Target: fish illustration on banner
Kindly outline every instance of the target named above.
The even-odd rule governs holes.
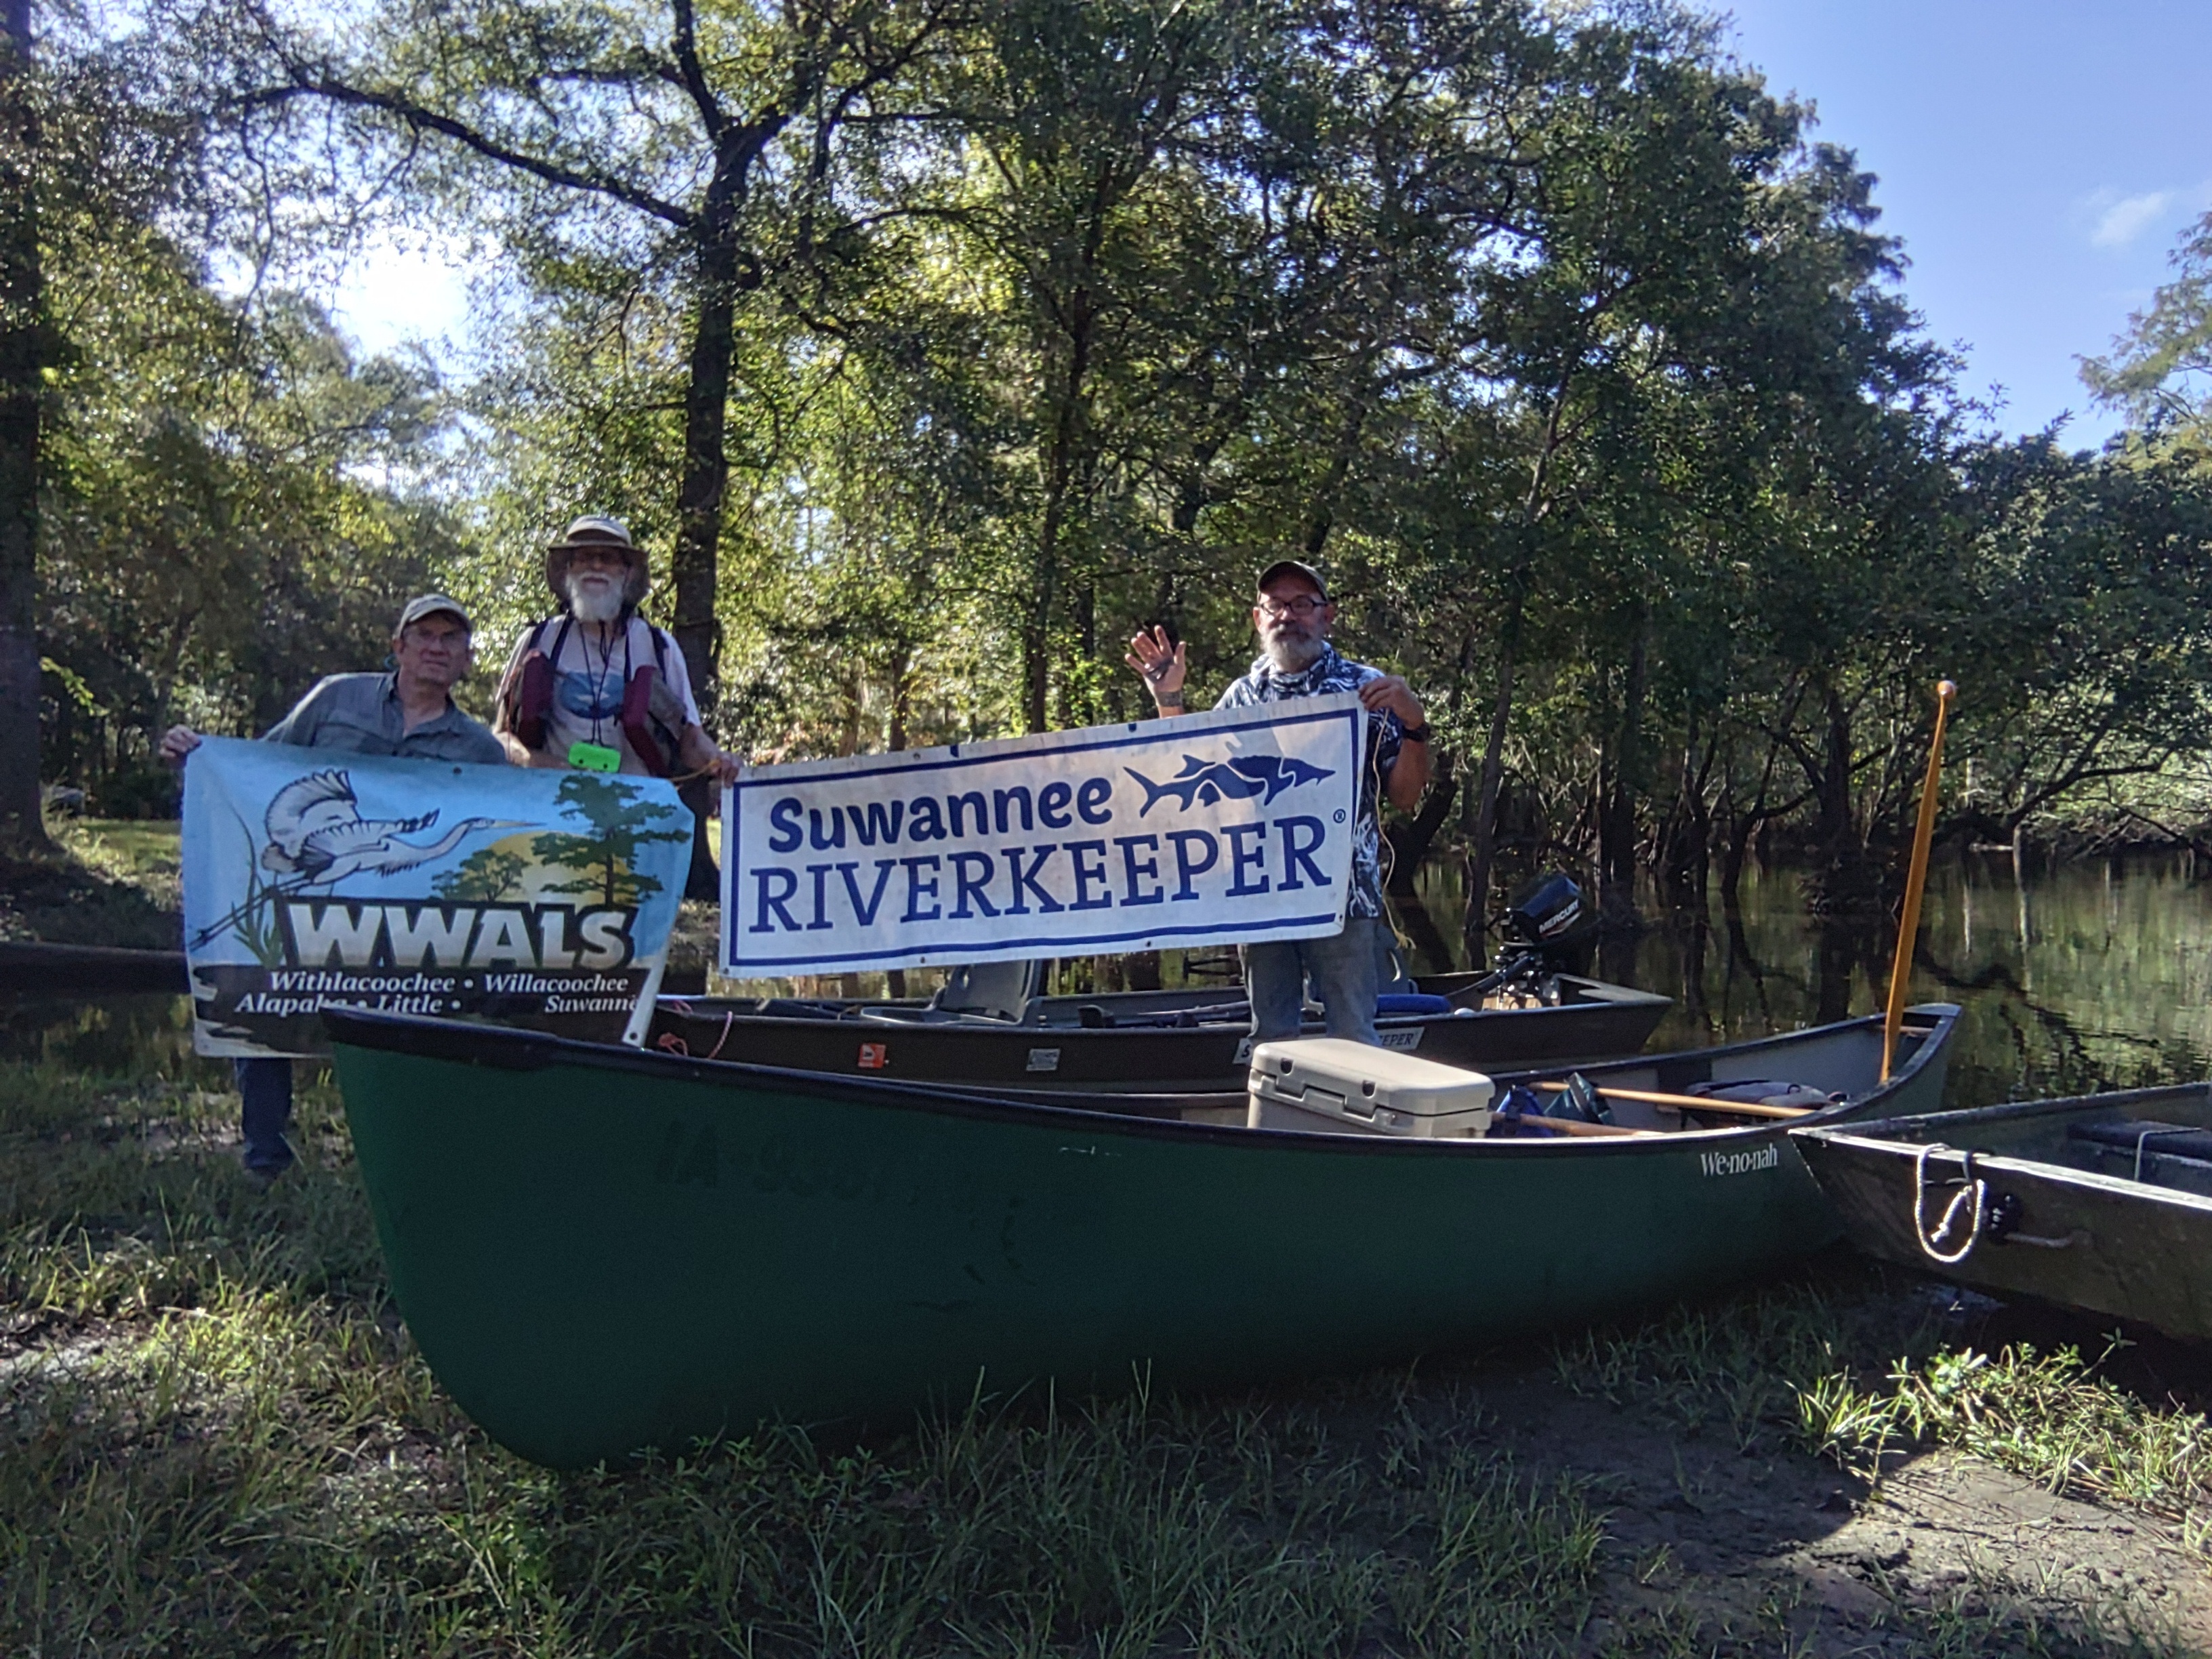
[[[1132,768],[1125,769],[1146,793],[1139,816],[1146,816],[1161,798],[1172,797],[1187,811],[1194,805],[1211,805],[1224,799],[1245,799],[1264,795],[1263,805],[1270,805],[1283,790],[1300,784],[1322,781],[1334,774],[1293,758],[1273,755],[1242,757],[1224,761],[1186,755],[1182,769],[1173,781],[1158,785]]]
[[[989,742],[747,770],[726,794],[722,969],[733,976],[761,976],[1311,937],[1340,932],[1347,897],[1367,723],[1356,693]]]
[[[196,1047],[213,1055],[310,1054],[323,1050],[319,1012],[330,1005],[493,1018],[591,1040],[637,1039],[659,978],[689,855],[690,814],[659,781],[319,752],[285,744],[206,739],[187,765],[183,832],[185,940],[195,995]]]

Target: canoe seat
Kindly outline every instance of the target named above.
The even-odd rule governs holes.
[[[2212,1195],[2212,1129],[2148,1121],[2123,1120],[2069,1125],[2068,1138],[2075,1162],[2099,1173]]]
[[[2140,1145],[2148,1152],[2212,1163],[2212,1129],[2150,1121],[2123,1121],[2072,1124],[2068,1132],[2069,1139],[2123,1150],[2132,1155]]]
[[[945,985],[933,995],[928,1006],[933,1011],[1019,1023],[1025,1019],[1039,988],[1042,963],[1033,959],[977,964],[962,964],[953,967]]]
[[[1818,1109],[1838,1097],[1809,1085],[1780,1079],[1759,1079],[1738,1081],[1710,1081],[1689,1084],[1680,1092],[1719,1101]]]

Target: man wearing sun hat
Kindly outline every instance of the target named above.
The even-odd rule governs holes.
[[[264,737],[265,740],[340,752],[499,766],[507,764],[507,753],[491,731],[456,708],[450,692],[472,666],[471,623],[462,605],[444,594],[428,592],[406,602],[392,630],[392,670],[326,676]],[[247,1173],[259,1182],[272,1182],[292,1166],[295,1157],[284,1135],[292,1114],[294,1076],[290,1060],[254,1056],[233,1062],[240,1092],[243,1160]],[[161,758],[180,767],[201,744],[201,735],[182,725],[169,728],[160,743]]]
[[[646,620],[638,609],[651,586],[647,558],[620,520],[590,514],[576,519],[545,553],[544,576],[562,610],[525,632],[512,654],[498,689],[495,729],[516,765],[733,781],[738,763],[714,744],[703,730],[682,650],[672,636]]]
[[[1404,678],[1340,656],[1328,641],[1337,611],[1321,573],[1304,562],[1283,558],[1261,573],[1252,617],[1263,653],[1219,698],[1217,708],[1239,707],[1354,690],[1369,713],[1367,752],[1362,769],[1360,811],[1344,929],[1332,937],[1245,945],[1243,951],[1255,1042],[1297,1036],[1309,976],[1324,1008],[1328,1035],[1375,1044],[1381,933],[1384,927],[1376,779],[1392,804],[1408,812],[1417,806],[1429,780],[1428,731],[1421,705]],[[1158,626],[1134,637],[1126,660],[1143,675],[1162,717],[1185,713],[1186,648]]]

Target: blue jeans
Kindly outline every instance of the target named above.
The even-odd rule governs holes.
[[[1328,1036],[1376,1045],[1377,933],[1382,923],[1376,918],[1348,918],[1341,933],[1331,937],[1265,943],[1243,946],[1246,986],[1253,1012],[1252,1033],[1255,1042],[1297,1037],[1308,976],[1323,1007]]]
[[[270,1174],[279,1173],[293,1165],[295,1156],[283,1135],[292,1112],[293,1067],[289,1059],[256,1057],[234,1060],[234,1073],[242,1097],[243,1160],[247,1169]]]

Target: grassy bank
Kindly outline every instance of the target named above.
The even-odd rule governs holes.
[[[48,820],[51,848],[34,854],[13,853],[0,857],[0,938],[132,948],[173,950],[179,947],[181,896],[177,824],[173,821],[100,821],[57,815]]]
[[[2208,1491],[2204,1420],[2185,1404],[2150,1401],[2069,1358],[1965,1359],[1927,1300],[1846,1266],[1656,1322],[1473,1361],[1218,1399],[1139,1390],[1110,1402],[988,1399],[906,1435],[858,1445],[792,1429],[644,1465],[559,1477],[493,1448],[441,1395],[398,1323],[328,1083],[302,1091],[300,1171],[264,1194],[236,1171],[233,1102],[216,1068],[185,1056],[108,1079],[52,1063],[0,1067],[0,1652],[99,1654],[1735,1654],[1845,1651],[1955,1654],[2180,1651],[2183,1639],[2155,1608],[2086,1591],[2039,1598],[1998,1573],[1905,1593],[1871,1570],[1842,1615],[1789,1547],[1814,1526],[1848,1530],[1912,1449],[1961,1445],[2056,1486],[2200,1527]],[[1774,1493],[1774,1512],[1729,1509],[1731,1482]]]

